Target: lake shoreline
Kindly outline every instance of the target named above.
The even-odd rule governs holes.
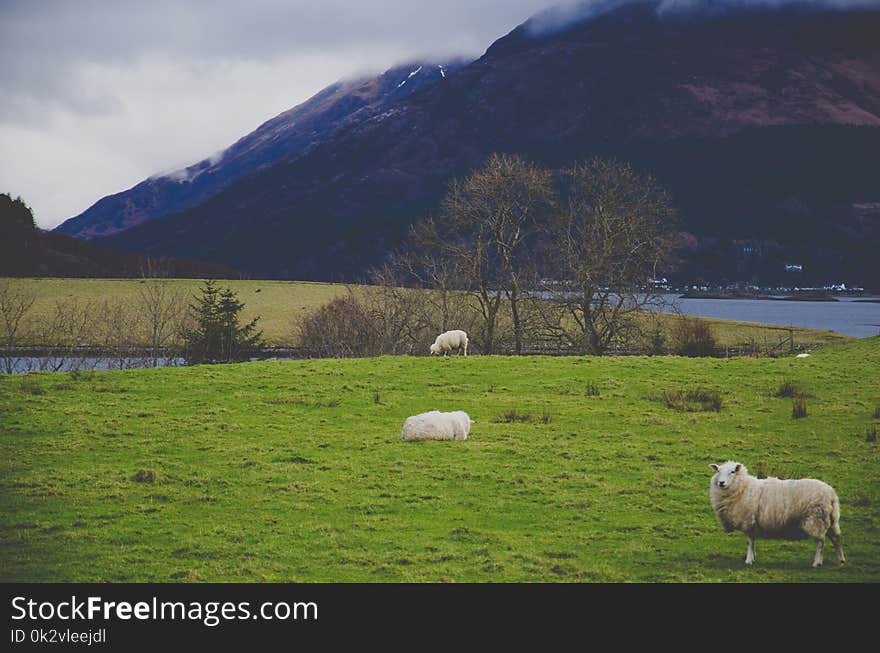
[[[830,302],[840,302],[838,298],[828,295],[788,295],[782,296],[758,294],[732,294],[720,293],[686,292],[679,296],[680,299],[703,299],[726,300],[753,300],[776,301]],[[870,302],[871,300],[851,300]]]

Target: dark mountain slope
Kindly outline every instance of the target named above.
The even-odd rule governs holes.
[[[493,151],[513,151],[554,167],[595,154],[620,156],[652,171],[670,187],[684,211],[684,227],[700,235],[760,239],[788,237],[792,246],[828,248],[827,238],[809,238],[784,226],[799,219],[822,225],[854,203],[880,200],[880,39],[880,12],[755,11],[723,16],[668,15],[658,19],[653,2],[626,6],[552,34],[531,38],[528,23],[495,43],[480,60],[396,103],[353,119],[314,147],[239,181],[211,200],[182,213],[133,229],[105,242],[110,246],[223,261],[259,275],[319,279],[350,278],[378,260],[411,222],[436,205],[450,178],[467,172]],[[836,243],[833,254],[815,252],[816,259],[844,261],[838,271],[860,275]],[[847,137],[839,141],[840,125],[848,125]]]
[[[189,208],[205,201],[244,176],[271,165],[286,157],[302,154],[315,144],[328,137],[346,121],[358,120],[362,114],[372,112],[401,99],[425,85],[433,83],[460,68],[464,62],[427,63],[419,62],[393,68],[378,76],[338,82],[326,88],[305,102],[271,119],[221,153],[181,170],[151,177],[130,189],[101,199],[83,213],[64,222],[55,230],[86,239],[110,235],[163,216]]]

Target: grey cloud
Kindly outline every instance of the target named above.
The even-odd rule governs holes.
[[[342,50],[353,53],[353,67],[390,67],[395,61],[378,62],[376,54],[394,43],[394,49],[411,56],[430,55],[479,54],[490,42],[535,12],[551,3],[546,0],[451,0],[441,3],[412,0],[382,0],[371,2],[328,0],[321,2],[267,0],[167,1],[118,0],[114,1],[14,0],[0,4],[0,90],[7,99],[0,113],[8,121],[30,99],[47,108],[61,104],[73,112],[112,110],[112,96],[88,97],[87,89],[76,83],[78,67],[92,63],[127,65],[157,56],[169,56],[193,62],[224,60],[264,61],[293,54],[317,54]],[[21,118],[33,121],[33,114]]]

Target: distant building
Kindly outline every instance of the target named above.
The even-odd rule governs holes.
[[[649,282],[652,286],[658,289],[662,289],[667,290],[669,289],[669,283],[667,277],[663,277],[658,279],[650,279]]]

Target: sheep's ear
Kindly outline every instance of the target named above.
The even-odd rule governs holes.
[[[719,466],[716,464],[711,464],[708,466],[716,472],[720,471],[719,470]]]
[[[738,463],[737,464],[734,471],[735,473],[739,473],[741,471],[742,465]]]

